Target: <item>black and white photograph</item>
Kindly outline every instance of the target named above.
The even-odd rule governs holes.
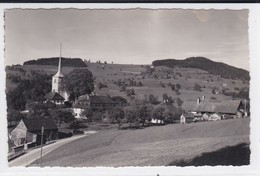
[[[10,8],[4,10],[4,62],[6,81],[5,87],[7,114],[8,153],[7,158],[9,168],[20,166],[28,168],[43,167],[124,167],[173,166],[183,168],[191,166],[249,166],[252,157],[250,135],[251,107],[250,90],[249,27],[249,9],[192,9],[170,8],[152,9],[146,8],[112,9],[92,9],[60,8],[50,9]]]

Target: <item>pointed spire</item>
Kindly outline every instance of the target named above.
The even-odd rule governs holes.
[[[56,74],[53,76],[63,77],[64,76],[61,72],[61,62],[62,48],[62,42],[60,45],[60,55],[59,59],[58,70]]]
[[[61,62],[62,48],[62,42],[60,45],[60,55],[59,59],[58,72],[61,72]]]

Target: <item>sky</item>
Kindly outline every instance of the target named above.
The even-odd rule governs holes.
[[[102,10],[54,9],[50,10],[38,9],[31,10],[13,9],[5,11],[5,65],[21,64],[25,61],[39,58],[58,57],[60,53],[60,43],[62,43],[62,57],[80,58],[90,60],[94,62],[98,60],[123,64],[151,64],[153,60],[170,59],[183,59],[195,56],[202,56],[218,62],[223,62],[236,67],[249,70],[248,27],[248,10],[194,10],[172,9],[150,10],[146,9]]]

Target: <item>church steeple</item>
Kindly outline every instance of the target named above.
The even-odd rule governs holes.
[[[52,91],[55,92],[60,93],[61,90],[62,92],[64,88],[63,83],[63,78],[64,76],[61,71],[61,50],[62,52],[61,47],[63,46],[60,46],[60,55],[59,59],[58,70],[56,74],[52,77]]]
[[[60,46],[60,52],[58,68],[57,72],[52,78],[52,92],[56,92],[62,96],[65,100],[66,101],[68,101],[69,97],[69,96],[66,91],[64,85],[64,75],[62,73],[62,69],[61,71],[62,65],[61,57],[62,55],[62,43]]]
[[[60,77],[64,77],[64,76],[61,71],[61,62],[62,48],[62,44],[60,44],[60,55],[59,59],[58,70],[56,74],[54,76]]]

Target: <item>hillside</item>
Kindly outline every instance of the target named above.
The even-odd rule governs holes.
[[[152,62],[153,66],[166,66],[172,68],[176,67],[189,68],[195,68],[203,70],[213,75],[218,75],[224,78],[239,79],[243,79],[249,81],[250,79],[249,72],[245,70],[238,68],[219,62],[215,62],[206,58],[202,57],[193,57],[182,60],[169,59],[163,60],[157,60]]]
[[[249,164],[249,158],[250,152],[248,148],[249,142],[249,126],[250,118],[245,119],[236,119],[213,122],[194,123],[185,125],[177,124],[172,124],[164,126],[153,126],[148,128],[136,130],[114,130],[101,131],[95,134],[80,139],[71,143],[64,145],[43,157],[43,166],[61,166],[84,167],[107,166],[113,167],[124,166],[156,166],[179,165],[179,161],[187,162],[197,157],[202,157],[206,154],[218,152],[218,155],[210,158],[205,163],[198,163],[198,165],[218,165],[244,165]],[[223,155],[222,150],[228,151],[227,155]],[[39,161],[34,162],[36,165]]]
[[[248,90],[249,86],[248,82],[238,79],[220,78],[205,71],[197,68],[171,68],[164,66],[155,66],[152,70],[149,66],[124,64],[110,64],[92,63],[86,62],[87,67],[81,67],[81,69],[86,69],[86,68],[92,72],[95,78],[95,92],[100,95],[121,96],[130,100],[130,96],[127,96],[126,91],[121,91],[122,88],[119,83],[123,83],[126,85],[126,89],[133,89],[135,94],[132,96],[139,99],[143,99],[151,94],[158,98],[159,101],[162,101],[162,95],[165,93],[173,98],[179,98],[184,101],[188,99],[195,99],[204,95],[208,99],[213,97],[220,100],[231,99],[233,98],[229,95],[222,94],[222,90],[227,90],[231,92],[237,92],[242,89]],[[47,65],[24,65],[22,66],[9,66],[6,68],[7,78],[7,91],[12,90],[19,84],[19,79],[31,79],[33,72],[42,72],[51,76],[57,72],[57,66]],[[71,67],[63,66],[62,71],[64,75],[69,74],[73,69],[77,69],[79,67]],[[170,85],[176,85],[178,84],[181,86],[177,93]],[[201,91],[195,91],[194,88],[195,83],[201,85]],[[99,88],[100,83],[106,86]],[[215,94],[212,93],[213,90],[217,90]]]

